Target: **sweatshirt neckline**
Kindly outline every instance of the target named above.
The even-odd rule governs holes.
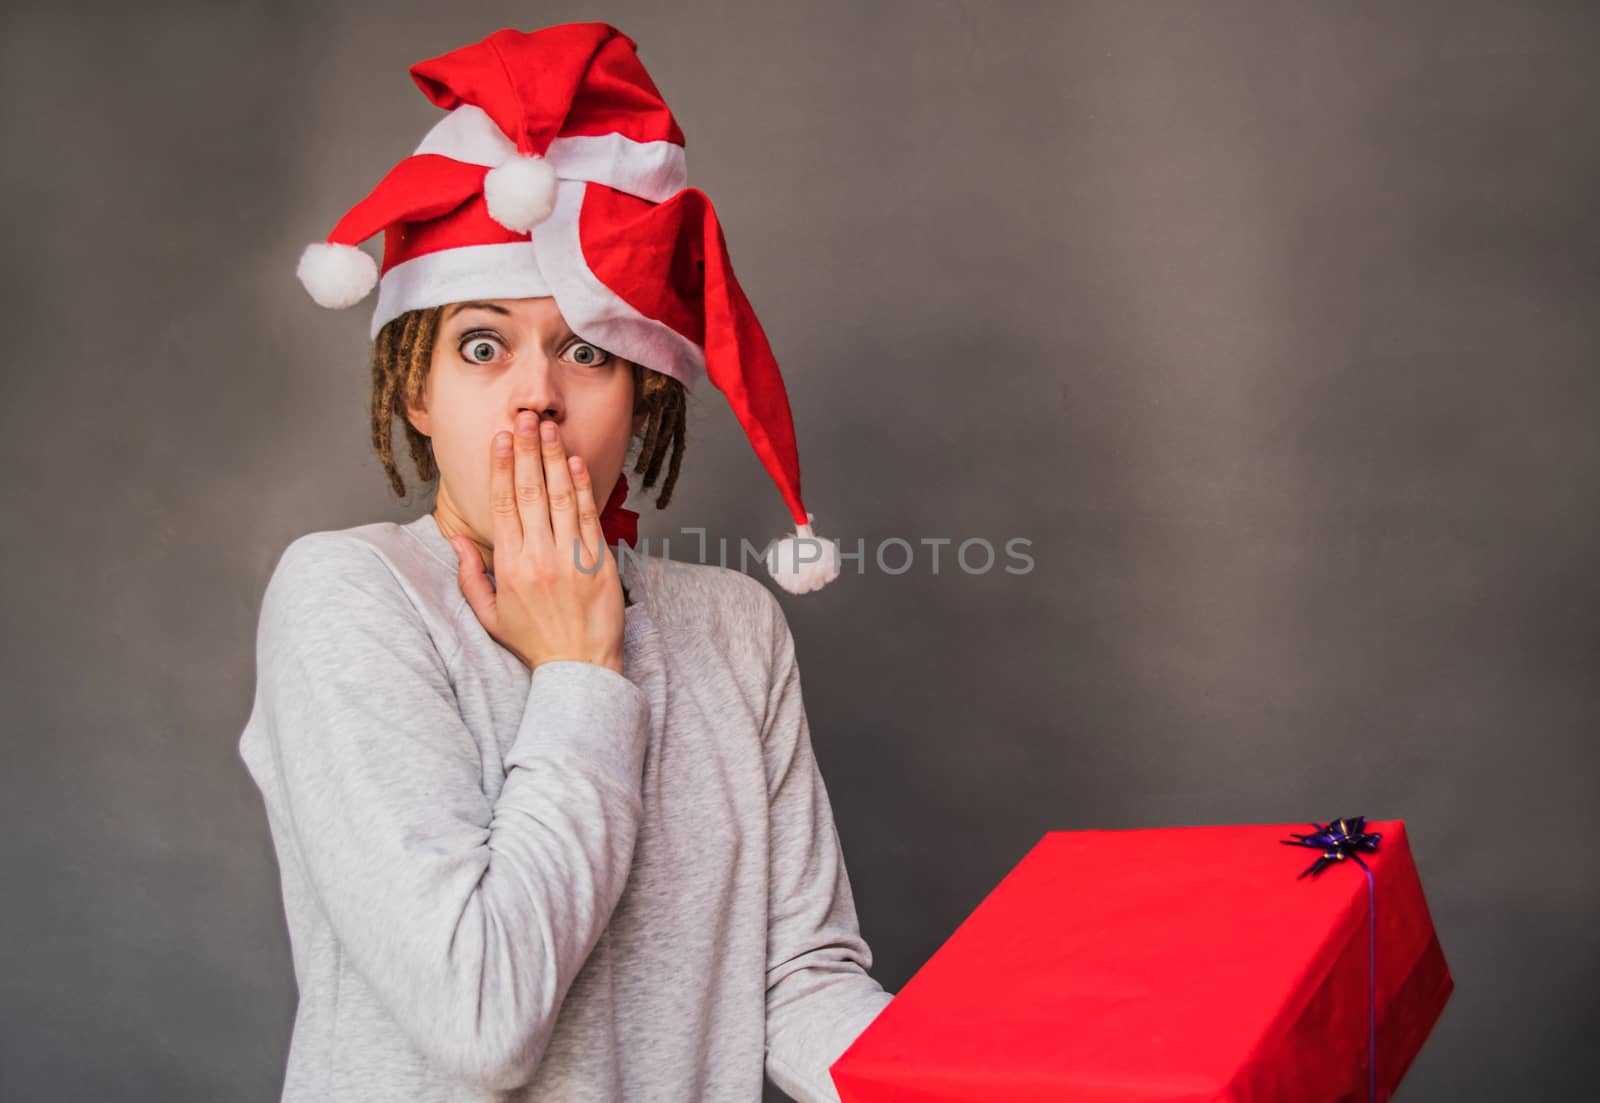
[[[454,576],[459,567],[455,550],[443,534],[432,511],[427,511],[411,521],[399,526],[418,541],[428,553]],[[646,602],[646,587],[634,555],[617,556],[620,576],[633,600],[624,607],[625,623],[631,625],[635,617],[642,617]],[[488,573],[493,579],[493,571]]]

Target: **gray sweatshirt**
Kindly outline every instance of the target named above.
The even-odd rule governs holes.
[[[456,555],[429,512],[404,525],[382,522],[300,536],[281,555],[265,591],[258,630],[256,698],[238,750],[261,792],[278,864],[299,999],[286,1064],[283,1103],[514,1101],[760,1101],[764,1074],[801,1103],[838,1099],[826,1069],[892,998],[873,978],[823,780],[812,752],[792,638],[780,604],[762,582],[729,567],[623,557],[625,675],[593,663],[557,660],[530,671],[483,629],[456,583]]]

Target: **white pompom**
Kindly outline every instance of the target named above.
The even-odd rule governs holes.
[[[377,263],[366,252],[352,245],[316,242],[307,246],[303,252],[297,268],[297,275],[313,299],[321,306],[332,309],[341,309],[356,304],[369,293],[379,280]]]
[[[537,155],[517,154],[493,168],[485,175],[483,189],[488,212],[495,221],[516,232],[527,232],[550,216],[556,203],[557,174],[546,159]]]
[[[835,579],[840,571],[839,547],[835,541],[817,537],[810,523],[797,526],[795,532],[774,543],[769,550],[766,560],[769,573],[782,588],[791,593],[800,594],[819,589]],[[808,522],[815,516],[807,513]]]

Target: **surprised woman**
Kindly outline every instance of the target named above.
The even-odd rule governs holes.
[[[421,479],[436,486],[433,510],[407,523],[376,522],[298,536],[281,555],[264,592],[258,631],[256,696],[239,751],[262,795],[278,863],[299,998],[285,1070],[284,1103],[512,1101],[760,1101],[764,1076],[801,1103],[838,1099],[827,1069],[892,998],[872,977],[829,801],[810,741],[793,640],[780,603],[762,582],[731,568],[619,554],[637,541],[622,468],[638,443],[636,470],[664,508],[681,469],[687,393],[703,375],[726,397],[788,507],[795,531],[772,545],[766,566],[784,589],[804,594],[838,575],[837,546],[814,535],[803,505],[788,397],[764,334],[736,281],[710,200],[685,183],[684,136],[625,34],[597,21],[496,34],[410,68],[417,85],[446,115],[300,262],[299,277],[320,305],[350,307],[375,287],[372,438],[395,494],[405,496],[390,436],[398,421]],[[382,270],[357,245],[383,232]]]

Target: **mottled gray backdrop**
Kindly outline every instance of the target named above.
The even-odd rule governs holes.
[[[1289,821],[1357,813],[1406,820],[1457,991],[1401,1092],[1406,1101],[1587,1100],[1596,1071],[1597,489],[1597,5],[1590,3],[1185,2],[385,3],[7,4],[3,18],[6,375],[4,379],[4,765],[0,767],[0,1096],[10,1100],[276,1100],[296,996],[265,814],[235,746],[252,701],[254,627],[263,585],[284,544],[305,531],[418,515],[428,499],[393,500],[367,440],[366,304],[343,314],[314,307],[292,275],[297,255],[417,142],[437,114],[406,77],[406,66],[506,26],[605,18],[629,33],[687,133],[691,181],[714,197],[737,269],[783,364],[796,413],[807,501],[822,532],[869,548],[866,571],[785,603],[799,645],[809,713],[878,977],[896,990],[1046,830]],[[681,487],[667,512],[644,511],[646,537],[690,527],[759,543],[781,532],[787,514],[719,393],[697,390]],[[1031,574],[966,574],[921,540],[1030,539]],[[869,551],[897,536],[919,550],[904,574],[879,568]]]

